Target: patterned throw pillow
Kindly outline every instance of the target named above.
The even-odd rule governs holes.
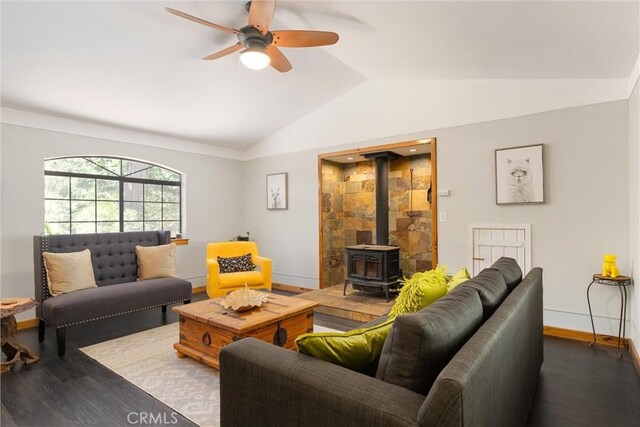
[[[220,267],[220,273],[229,273],[236,272],[251,271],[255,270],[255,266],[252,262],[251,257],[251,253],[244,255],[236,257],[225,258],[221,257],[217,257],[218,262]]]

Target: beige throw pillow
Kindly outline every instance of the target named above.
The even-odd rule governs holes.
[[[91,260],[91,253],[89,248],[79,252],[63,253],[59,253],[43,252],[44,263],[46,271],[49,290],[50,294],[55,297],[66,293],[89,288],[97,287]]]
[[[135,250],[137,258],[138,268],[138,280],[142,280],[158,278],[177,277],[175,255],[175,244],[171,244],[147,247],[141,246],[136,246]]]

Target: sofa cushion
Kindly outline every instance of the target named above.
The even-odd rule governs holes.
[[[66,293],[94,287],[97,286],[94,274],[91,258],[91,253],[89,248],[79,252],[61,253],[57,253],[43,252],[44,263],[47,276],[47,282],[50,294],[55,297]]]
[[[504,279],[509,292],[510,292],[522,281],[523,275],[522,271],[516,260],[512,258],[505,257],[501,257],[490,267],[499,271],[502,275]]]
[[[41,266],[40,251],[59,253],[64,253],[81,251],[88,248],[91,252],[93,269],[96,281],[98,286],[132,282],[137,280],[138,268],[134,249],[136,245],[151,246],[167,243],[169,239],[169,231],[142,231],[138,232],[102,233],[34,236],[34,255],[36,273]],[[37,313],[41,306],[35,309]],[[36,288],[41,287],[37,283]]]
[[[264,284],[264,278],[261,272],[257,271],[249,271],[245,272],[240,272],[220,274],[219,279],[219,288],[236,288],[240,285],[241,286],[246,283],[249,286],[254,286]]]
[[[475,290],[479,295],[482,304],[484,315],[484,320],[488,319],[500,305],[508,295],[508,290],[504,279],[502,275],[498,270],[488,268],[483,270],[475,277],[464,282],[455,288],[451,293],[452,294],[459,290],[469,288]]]
[[[104,286],[69,293],[53,298],[48,298],[42,302],[43,316],[52,327],[60,327],[97,319],[145,309],[185,300],[191,298],[192,287],[190,282],[177,278],[163,278]]]
[[[382,349],[385,341],[392,326],[393,318],[380,324],[366,328],[360,328],[347,332],[330,332],[310,333],[301,335],[295,340],[299,352],[370,376],[375,375]]]
[[[175,249],[176,245],[173,242],[172,244],[153,246],[136,246],[135,251],[137,259],[138,269],[138,280],[145,280],[159,278],[173,278],[177,277],[175,254]]]
[[[456,287],[460,284],[470,279],[470,275],[466,267],[462,267],[460,270],[453,275],[447,284],[447,292],[450,292]]]
[[[238,272],[251,271],[255,270],[256,266],[252,263],[252,256],[249,252],[247,254],[235,257],[227,257],[227,258],[218,256],[217,259],[220,269],[220,273],[227,273]]]
[[[482,324],[483,309],[478,293],[471,289],[459,289],[445,296],[417,313],[399,316],[395,321],[384,346],[376,374],[376,378],[411,390],[426,395],[440,372],[457,352]]]

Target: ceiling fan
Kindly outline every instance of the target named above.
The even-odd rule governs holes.
[[[165,10],[175,15],[212,28],[236,35],[239,41],[232,46],[207,56],[202,60],[214,60],[243,49],[240,58],[242,63],[250,69],[262,69],[270,65],[280,72],[287,72],[293,67],[278,47],[315,47],[335,44],[340,36],[333,32],[298,30],[269,30],[272,20],[276,4],[276,0],[254,0],[247,3],[245,7],[249,13],[248,25],[238,29],[228,28],[193,16],[169,7]]]

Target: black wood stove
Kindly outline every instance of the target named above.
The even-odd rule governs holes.
[[[399,247],[395,246],[379,245],[355,245],[346,247],[347,254],[346,258],[347,262],[347,275],[344,286],[343,295],[345,295],[348,283],[351,283],[355,290],[368,291],[384,291],[387,302],[389,301],[389,288],[397,289],[402,272],[399,266]]]
[[[365,154],[364,158],[375,160],[376,204],[376,245],[362,245],[350,246],[346,248],[347,275],[344,287],[343,295],[347,294],[345,289],[350,281],[354,289],[366,291],[384,291],[388,303],[389,299],[389,287],[397,289],[402,272],[399,265],[400,249],[396,246],[388,246],[389,240],[389,212],[388,199],[389,195],[388,184],[389,160],[396,159],[400,155],[387,151]]]

